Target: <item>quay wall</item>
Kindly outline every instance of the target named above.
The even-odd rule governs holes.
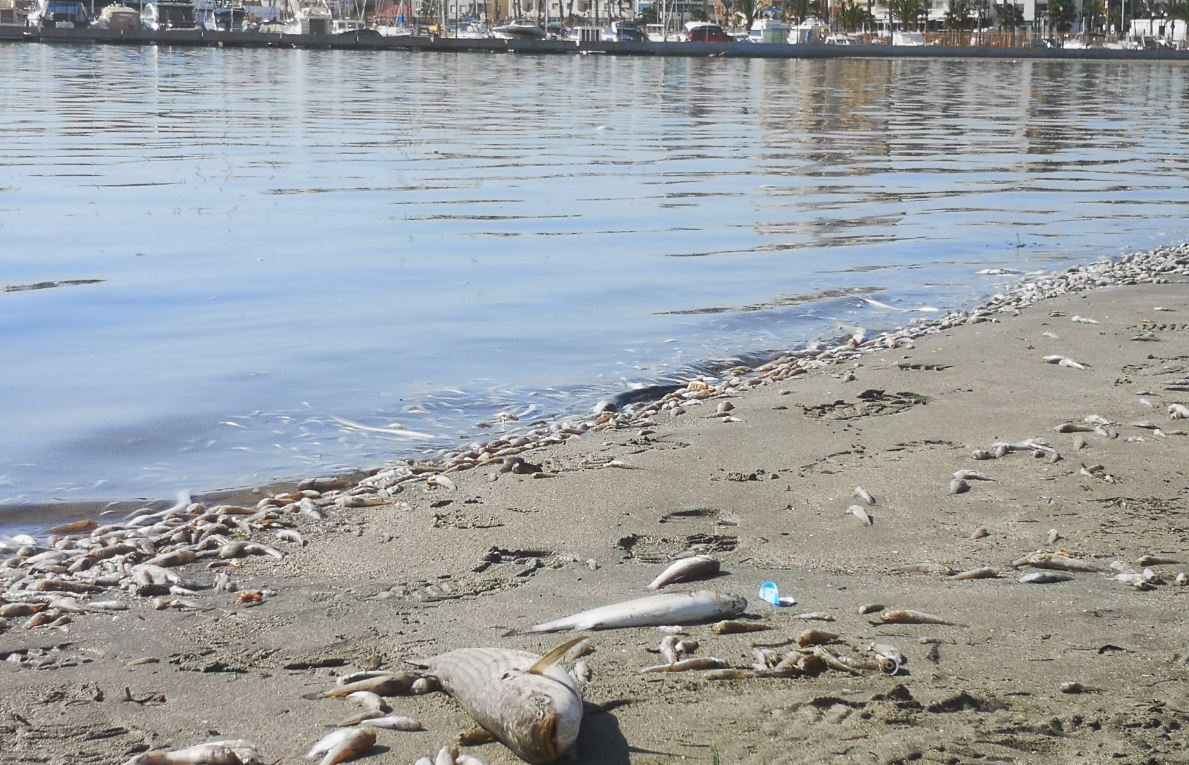
[[[496,53],[640,55],[647,56],[696,57],[797,58],[938,58],[1148,61],[1189,61],[1189,52],[1168,49],[1146,50],[962,47],[928,46],[854,45],[849,46],[743,42],[723,44],[680,42],[586,42],[579,44],[563,40],[520,40],[411,37],[383,37],[372,34],[304,35],[249,32],[228,32],[201,30],[139,31],[127,32],[94,28],[80,29],[32,29],[19,25],[0,25],[0,42],[36,42],[60,44],[108,44],[230,47],[269,47],[362,50],[411,50],[445,52],[466,51]]]

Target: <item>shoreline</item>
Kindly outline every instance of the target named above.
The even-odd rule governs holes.
[[[701,552],[722,560],[724,575],[677,587],[735,593],[749,599],[747,617],[768,631],[719,636],[699,625],[684,630],[744,679],[716,680],[697,672],[641,675],[663,633],[647,627],[591,633],[593,678],[582,684],[589,707],[577,745],[577,763],[710,762],[712,746],[728,762],[983,762],[1177,761],[1189,715],[1183,582],[1189,557],[1189,480],[1183,468],[1189,438],[1173,407],[1189,402],[1189,245],[1177,245],[1041,277],[976,308],[830,347],[796,352],[719,379],[703,379],[625,412],[603,412],[581,436],[559,422],[536,448],[508,441],[438,467],[419,463],[391,466],[350,487],[310,478],[301,497],[265,497],[256,507],[188,508],[10,557],[0,567],[0,608],[24,604],[38,613],[7,617],[0,631],[0,714],[19,763],[122,762],[139,751],[232,736],[255,740],[263,761],[296,758],[331,725],[358,710],[340,701],[302,699],[354,668],[402,669],[405,660],[483,644],[545,652],[567,637],[504,634],[577,611],[646,594],[644,585],[675,556]],[[861,658],[873,643],[893,643],[909,660],[903,673],[835,671],[798,678],[747,677],[755,652],[787,651],[791,639],[813,627],[837,634],[829,651]],[[371,762],[412,762],[470,727],[465,714],[442,694],[389,699],[396,712],[421,719],[428,733],[382,733]],[[887,624],[878,615],[899,607],[939,614],[949,625]],[[800,603],[777,610],[755,597],[760,583],[771,580]],[[493,743],[467,750],[488,764],[518,762],[505,747]],[[987,473],[955,491],[951,472]],[[966,581],[949,574],[982,568],[996,575]],[[1016,581],[1030,573],[1057,574],[1049,585]],[[869,506],[851,494],[858,485],[875,495]],[[975,457],[1004,443],[999,460]],[[246,542],[271,549],[247,556]],[[167,576],[142,565],[155,557]],[[1078,364],[1044,363],[1050,355]]]
[[[654,380],[620,392],[596,404],[592,419],[580,414],[564,415],[521,427],[504,428],[499,436],[486,441],[475,440],[456,448],[425,448],[437,457],[395,457],[381,463],[312,477],[296,475],[257,485],[219,488],[190,494],[190,502],[206,505],[256,503],[260,498],[325,486],[361,492],[365,486],[380,487],[382,496],[389,496],[386,491],[427,471],[426,466],[441,466],[443,473],[483,466],[540,447],[563,443],[598,428],[631,426],[633,420],[618,417],[613,421],[599,421],[600,407],[610,403],[606,411],[616,413],[625,408],[633,417],[648,416],[652,404],[668,405],[681,397],[683,384]],[[984,315],[1019,293],[1032,301],[1044,298],[1034,291],[1063,280],[1063,275],[1087,269],[1091,272],[1141,256],[1189,245],[1174,244],[1071,267],[1064,271],[1032,277],[1017,271],[1022,280],[1009,289],[967,309],[938,310],[939,318],[919,317],[866,338],[860,350],[851,349],[838,338],[818,338],[802,349],[753,352],[748,360],[741,356],[690,362],[686,376],[674,370],[672,379],[696,379],[716,385],[729,375],[716,375],[710,370],[737,371],[740,376],[763,375],[775,365],[784,366],[795,360],[807,361],[797,369],[810,370],[878,349],[891,338],[910,338],[951,327],[965,317]],[[43,537],[54,526],[75,521],[111,519],[168,509],[177,502],[163,498],[115,498],[0,505],[0,529],[8,528],[10,536]],[[492,453],[487,461],[459,459],[470,453],[477,457],[484,450]],[[417,473],[405,473],[404,468],[418,466]],[[0,553],[4,553],[4,535],[0,533]],[[391,475],[401,479],[393,482],[383,480]],[[1085,289],[1084,283],[1073,290]]]

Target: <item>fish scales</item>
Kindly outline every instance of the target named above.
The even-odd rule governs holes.
[[[525,651],[496,648],[467,648],[446,653],[425,662],[429,672],[478,724],[497,738],[523,759],[531,763],[554,763],[571,748],[577,737],[583,712],[582,696],[572,677],[556,661],[534,672],[528,671],[543,660],[541,656]]]

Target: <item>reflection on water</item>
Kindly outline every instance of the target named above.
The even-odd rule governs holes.
[[[47,46],[0,46],[0,95],[6,150],[0,160],[0,311],[4,372],[0,376],[0,503],[174,495],[320,472],[463,443],[504,409],[526,421],[579,410],[630,383],[672,376],[698,360],[786,347],[856,324],[872,327],[903,321],[899,308],[958,306],[1002,288],[1009,278],[974,276],[981,267],[1053,268],[1182,238],[1189,171],[1184,155],[1186,74],[1177,65],[1025,61],[793,61]],[[336,418],[433,435],[428,442],[346,427]],[[21,289],[55,282],[71,289]]]

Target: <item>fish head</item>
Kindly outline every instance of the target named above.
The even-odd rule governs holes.
[[[717,593],[717,597],[722,608],[730,612],[730,616],[736,616],[744,613],[747,607],[747,602],[746,598],[728,593]]]
[[[548,692],[533,693],[529,704],[523,707],[524,713],[518,723],[513,723],[512,730],[520,735],[513,735],[514,741],[505,741],[517,754],[530,763],[554,763],[561,759],[573,746],[578,736],[583,711],[580,697],[570,694],[568,698],[559,698],[556,694]]]

